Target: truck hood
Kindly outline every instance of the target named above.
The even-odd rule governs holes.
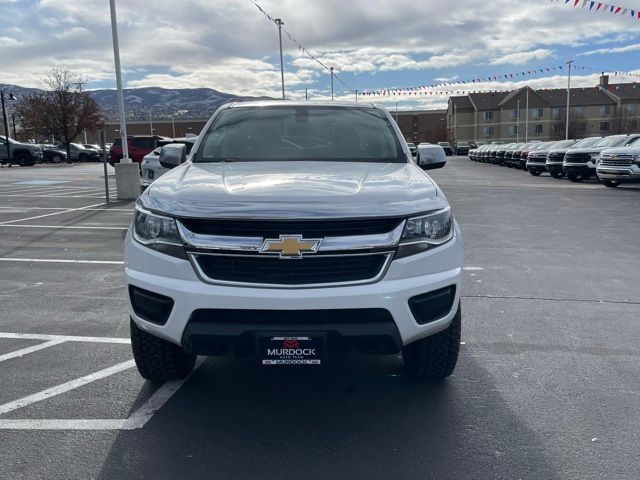
[[[259,162],[205,163],[185,163],[155,181],[138,200],[145,208],[179,217],[272,218],[345,218],[383,216],[407,216],[443,208],[449,204],[428,175],[412,163],[389,163],[292,161],[274,162]]]
[[[593,153],[599,153],[605,150],[612,148],[613,147],[587,147],[583,148],[579,148],[571,149],[566,153],[590,154]]]
[[[602,151],[602,153],[611,154],[617,154],[636,155],[640,155],[640,146],[631,146],[627,147],[618,147],[608,148]]]

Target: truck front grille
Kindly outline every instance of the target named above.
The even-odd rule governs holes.
[[[589,162],[591,158],[590,154],[586,153],[567,153],[565,157],[565,161],[569,163],[585,163]]]
[[[549,153],[547,157],[547,161],[551,162],[562,163],[565,156],[565,154],[563,153]]]
[[[600,165],[605,166],[633,166],[633,157],[630,155],[602,155],[600,161]]]
[[[390,258],[391,253],[319,255],[305,257],[301,259],[284,260],[277,257],[269,257],[254,255],[206,254],[194,253],[192,257],[204,279],[212,283],[221,283],[248,284],[268,286],[311,286],[375,281],[383,272]]]
[[[282,234],[298,234],[307,237],[332,237],[370,235],[390,232],[400,224],[403,219],[399,218],[346,219],[332,220],[228,220],[196,219],[183,218],[179,220],[193,233],[207,235],[254,237],[266,238],[277,237]]]

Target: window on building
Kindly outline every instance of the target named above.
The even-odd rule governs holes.
[[[518,133],[518,126],[514,125],[512,125],[508,127],[508,129],[509,135],[514,136],[516,136]]]
[[[538,119],[543,117],[544,116],[544,112],[543,108],[535,108],[537,109],[533,109],[533,118],[534,118]]]
[[[535,134],[539,135],[543,133],[543,125],[539,124],[535,125],[534,126],[534,134]]]
[[[558,118],[559,117],[564,116],[564,114],[565,108],[561,107],[554,107],[552,110],[552,115],[554,118]]]
[[[583,106],[577,106],[573,108],[576,115],[584,115],[586,111],[585,107]]]
[[[484,129],[484,133],[485,137],[489,137],[494,135],[494,127],[485,127]]]
[[[610,105],[602,105],[600,109],[601,116],[606,116],[610,115]]]
[[[565,131],[565,126],[561,124],[554,124],[553,127],[553,131],[554,133],[563,132]]]
[[[484,119],[485,121],[489,121],[493,120],[493,111],[485,111],[484,114]]]
[[[518,117],[518,110],[516,109],[510,111],[510,119],[512,120],[516,120]]]
[[[609,122],[600,122],[600,130],[603,131],[608,131],[610,129]]]
[[[638,107],[637,109],[638,105],[636,104],[626,104],[624,110],[626,114],[633,114],[637,113]]]

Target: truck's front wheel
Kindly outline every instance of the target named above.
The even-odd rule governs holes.
[[[179,346],[150,334],[139,328],[131,318],[130,322],[131,344],[134,358],[140,375],[145,379],[157,382],[162,382],[173,380],[184,379],[192,370],[196,359],[195,355],[187,353]]]
[[[437,380],[446,378],[452,374],[456,365],[460,346],[461,330],[461,307],[459,306],[457,312],[448,328],[432,336],[419,340],[408,345],[403,348],[403,359],[407,375],[414,378],[428,380]]]

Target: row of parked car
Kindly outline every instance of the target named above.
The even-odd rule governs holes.
[[[70,157],[67,153],[66,145],[61,143],[54,143],[40,144],[29,142],[20,142],[13,139],[0,136],[0,163],[9,165],[32,166],[38,163],[59,163],[68,161],[81,162],[100,161],[100,151],[98,145],[71,143],[69,147]]]
[[[622,182],[640,180],[640,133],[602,137],[543,142],[537,141],[525,143],[499,144],[488,144],[469,151],[468,155],[471,160],[527,170],[534,177],[546,172],[556,179],[566,177],[573,182],[577,182],[594,177],[608,187],[616,187]]]

